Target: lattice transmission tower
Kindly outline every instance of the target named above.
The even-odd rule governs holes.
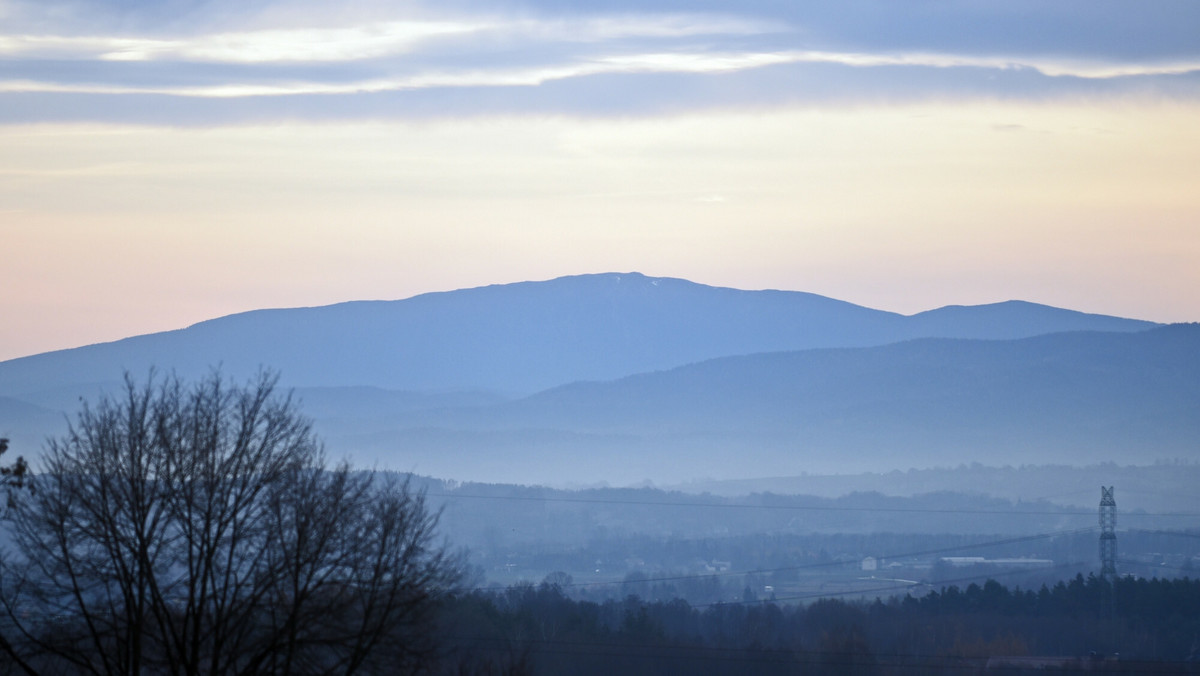
[[[1116,505],[1113,486],[1107,487],[1102,486],[1099,510],[1099,523],[1101,530],[1099,542],[1099,550],[1101,565],[1101,576],[1111,578],[1116,577],[1116,562],[1117,544],[1115,532],[1116,520]]]

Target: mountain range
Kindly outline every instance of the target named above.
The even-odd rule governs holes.
[[[427,294],[403,300],[352,302],[323,307],[255,311],[214,319],[184,329],[0,362],[0,433],[27,446],[62,429],[63,412],[119,382],[125,370],[140,378],[153,367],[193,378],[216,366],[238,380],[262,367],[277,369],[298,395],[334,454],[449,478],[524,482],[683,481],[706,476],[733,478],[820,472],[901,469],[977,461],[995,465],[1034,462],[1140,462],[1165,457],[1194,458],[1200,446],[1200,326],[1167,326],[1016,301],[980,306],[950,306],[906,317],[798,291],[740,291],[633,273],[609,273]]]
[[[580,380],[606,380],[720,357],[775,351],[882,345],[919,337],[1010,339],[1071,330],[1134,331],[1152,327],[1153,323],[1088,314],[1020,302],[967,307],[953,306],[909,316],[867,308],[812,294],[789,291],[748,291],[707,286],[682,280],[615,272],[425,294],[403,300],[347,302],[323,307],[259,310],[205,321],[183,329],[0,362],[0,395],[42,391],[68,385],[119,380],[123,369],[140,375],[153,366],[197,377],[218,363],[230,374],[249,374],[261,365],[280,370],[294,386],[365,386],[414,391],[485,390],[523,395]]]

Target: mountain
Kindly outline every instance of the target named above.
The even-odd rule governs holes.
[[[952,306],[907,317],[800,292],[723,289],[681,280],[613,273],[427,294],[405,300],[344,303],[325,307],[255,311],[207,321],[185,329],[0,362],[0,433],[29,456],[46,435],[63,432],[66,413],[114,386],[126,369],[139,379],[152,367],[195,378],[215,366],[239,380],[263,366],[280,370],[335,455],[351,455],[359,462],[451,478],[509,482],[686,481],[708,476],[745,478],[819,472],[879,471],[979,461],[994,464],[1034,462],[1087,463],[1195,456],[1200,432],[1197,327],[1160,325],[1015,301],[974,307]]]
[[[351,302],[322,307],[251,311],[199,323],[188,328],[0,362],[0,396],[14,396],[52,407],[73,403],[75,393],[118,381],[125,369],[140,377],[152,366],[194,378],[216,365],[235,377],[247,377],[262,365],[281,371],[286,385],[305,387],[367,387],[422,391],[482,390],[526,394],[576,381],[613,379],[724,356],[802,349],[882,345],[919,337],[1016,338],[1071,330],[1140,331],[1153,323],[1082,313],[1023,302],[939,309],[910,317],[871,309],[812,294],[787,291],[746,291],[631,273],[609,273],[426,294],[403,300]]]
[[[1122,463],[1145,464],[1164,459],[1200,460],[1200,324],[1166,326],[1138,333],[1070,332],[1016,340],[920,339],[880,347],[821,349],[720,358],[660,372],[641,374],[613,381],[569,384],[514,401],[478,406],[410,411],[347,425],[324,423],[323,432],[335,445],[385,457],[390,450],[402,449],[411,469],[444,476],[512,481],[588,481],[687,480],[710,475],[728,478],[892,470],[980,462],[993,465]]]
[[[10,453],[14,457],[20,455],[28,457],[34,455],[47,435],[60,433],[66,426],[66,419],[64,413],[13,398],[0,396],[0,438],[12,439],[14,443]],[[0,464],[7,464],[12,461],[10,457],[0,457]]]

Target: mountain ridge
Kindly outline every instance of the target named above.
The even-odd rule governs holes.
[[[439,457],[451,458],[458,472],[513,481],[551,481],[553,476],[602,477],[618,483],[656,477],[761,475],[809,472],[885,471],[974,462],[1001,464],[1148,462],[1169,458],[1195,459],[1200,430],[1200,324],[1168,325],[1140,333],[1070,332],[1013,340],[924,339],[868,348],[833,348],[727,357],[605,382],[572,383],[514,400],[483,406],[399,412],[386,420],[356,421],[353,427],[326,426],[325,434],[351,448],[404,449],[408,457],[427,463],[422,471],[443,475],[449,468]]]
[[[605,273],[426,294],[398,301],[355,301],[327,306],[253,311],[200,322],[184,329],[0,362],[0,436],[11,436],[15,447],[34,449],[48,434],[58,434],[81,400],[115,389],[126,371],[141,381],[152,368],[192,379],[218,367],[229,378],[241,381],[263,367],[280,371],[282,388],[294,390],[330,448],[359,462],[461,479],[519,482],[683,481],[698,477],[899,469],[965,461],[1028,460],[1079,462],[1193,455],[1199,435],[1200,331],[1015,301],[978,306],[948,306],[906,317],[804,292],[739,290],[632,273]]]
[[[728,355],[815,348],[879,345],[934,334],[946,337],[1020,337],[1080,328],[1133,331],[1156,327],[1156,323],[1090,314],[1019,301],[979,306],[951,306],[906,316],[799,291],[733,289],[632,273],[601,273],[422,294],[401,300],[351,301],[324,306],[254,310],[202,321],[184,328],[0,362],[0,395],[16,395],[73,383],[118,381],[122,372],[144,373],[152,366],[193,378],[216,366],[242,378],[262,367],[280,369],[288,386],[370,386],[404,390],[486,390],[523,395],[574,381],[607,380]]]

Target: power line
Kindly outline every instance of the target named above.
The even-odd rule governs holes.
[[[648,578],[590,582],[575,582],[557,585],[561,588],[604,587],[613,586],[721,578],[750,575],[771,574],[853,565],[852,561],[830,561],[777,568],[688,574]],[[1053,531],[1026,536],[947,547],[884,555],[877,558],[890,559],[908,558],[955,552],[964,550],[1011,544],[1062,536],[1081,534],[1097,530],[1096,525],[1083,528],[1064,531]],[[490,591],[492,587],[475,587],[471,588],[446,590],[450,593],[468,593],[478,591]]]
[[[612,505],[725,509],[809,511],[922,513],[945,514],[1063,516],[1095,516],[1095,511],[1065,510],[992,510],[960,508],[880,507],[865,507],[822,505],[748,504],[738,503],[716,503],[693,501],[667,501],[562,497],[469,494],[463,493],[425,493],[429,497],[452,499],[501,500],[527,502],[543,502]],[[1147,512],[1129,512],[1123,517],[1183,517],[1200,518],[1200,513],[1166,512],[1153,513]]]

